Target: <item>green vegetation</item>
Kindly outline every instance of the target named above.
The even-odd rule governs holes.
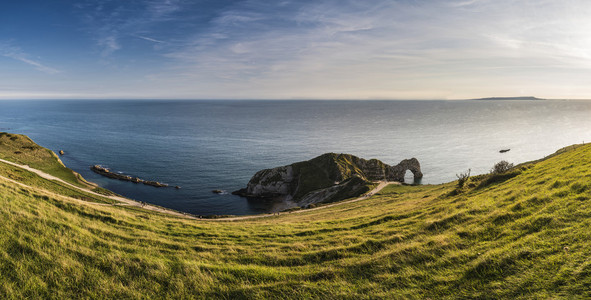
[[[106,198],[97,196],[93,194],[84,192],[62,183],[55,181],[47,180],[35,174],[14,166],[0,162],[0,176],[2,176],[9,179],[40,190],[44,190],[46,192],[75,198],[87,201],[103,203],[113,203],[116,201]],[[95,188],[91,191],[106,195],[115,193],[102,188]]]
[[[299,185],[297,193],[294,196],[295,200],[301,198],[309,192],[329,187],[334,185],[336,181],[340,180],[344,181],[350,178],[355,174],[360,175],[364,173],[351,161],[352,155],[346,154],[327,153],[313,159],[292,164],[293,169],[295,174],[299,174]]]
[[[78,174],[64,166],[64,165],[56,154],[50,150],[42,147],[33,142],[29,137],[23,135],[0,132],[0,159],[5,159],[20,164],[24,164],[62,179],[73,184],[84,187],[92,186]]]
[[[388,166],[376,159],[365,160],[349,154],[326,153],[310,160],[298,162],[291,165],[262,170],[256,173],[249,182],[247,187],[233,193],[246,197],[261,198],[268,198],[287,197],[299,207],[308,207],[312,204],[330,203],[360,196],[369,191],[376,181],[384,180],[388,171]]]
[[[327,153],[310,160],[292,164],[294,174],[298,174],[299,179],[297,193],[294,194],[294,199],[300,199],[310,192],[333,186],[336,181],[344,182],[348,183],[345,188],[325,202],[333,202],[360,195],[369,190],[373,180],[361,168],[361,159],[355,156],[348,154]],[[374,159],[367,161],[381,169],[385,169],[385,164]]]
[[[490,172],[493,174],[502,174],[508,171],[514,167],[514,165],[504,160],[502,160],[494,165]]]
[[[464,185],[469,178],[470,177],[471,169],[468,169],[466,172],[458,174],[456,174],[456,176],[458,179],[458,183],[457,185],[459,189],[463,188]]]
[[[57,194],[58,190],[41,186],[43,180],[26,174],[28,188],[0,178],[0,294],[7,298],[115,298],[119,299],[170,298],[221,298],[225,299],[260,298],[388,299],[405,298],[588,298],[591,294],[591,183],[591,144],[561,150],[560,154],[538,162],[519,165],[504,173],[471,176],[459,190],[456,182],[423,186],[391,185],[372,198],[317,210],[304,210],[273,217],[235,221],[181,219],[140,209],[83,202]],[[17,172],[0,163],[2,177]]]

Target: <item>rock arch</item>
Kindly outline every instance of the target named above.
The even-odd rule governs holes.
[[[415,181],[419,180],[423,177],[423,173],[421,171],[420,165],[419,161],[415,158],[407,159],[401,161],[398,165],[390,167],[385,177],[390,181],[395,181],[404,182],[404,176],[407,170],[411,171],[414,177]]]

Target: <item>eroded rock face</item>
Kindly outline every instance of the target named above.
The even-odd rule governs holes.
[[[414,158],[402,160],[396,167],[388,165],[376,159],[367,160],[348,154],[327,153],[311,160],[271,169],[262,170],[256,173],[248,183],[246,188],[233,193],[237,195],[254,198],[268,198],[294,202],[299,206],[306,206],[312,204],[337,201],[361,195],[368,190],[367,186],[369,182],[383,180],[404,182],[405,171],[409,170],[413,173],[415,180],[423,177],[418,160]]]
[[[290,195],[292,192],[292,184],[294,180],[293,173],[293,166],[284,166],[276,168],[263,170],[256,173],[248,183],[246,191],[248,195],[256,195],[256,197],[262,197],[267,198]]]

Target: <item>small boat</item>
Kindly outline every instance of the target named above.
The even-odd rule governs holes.
[[[224,192],[222,190],[216,189],[217,190],[212,190],[212,193],[218,194],[222,194]]]
[[[499,151],[501,153],[505,153],[511,150],[512,149],[503,149]]]

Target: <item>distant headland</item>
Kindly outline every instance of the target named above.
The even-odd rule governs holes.
[[[534,97],[532,96],[523,96],[521,97],[492,97],[484,98],[470,99],[473,100],[546,100],[546,99]]]

